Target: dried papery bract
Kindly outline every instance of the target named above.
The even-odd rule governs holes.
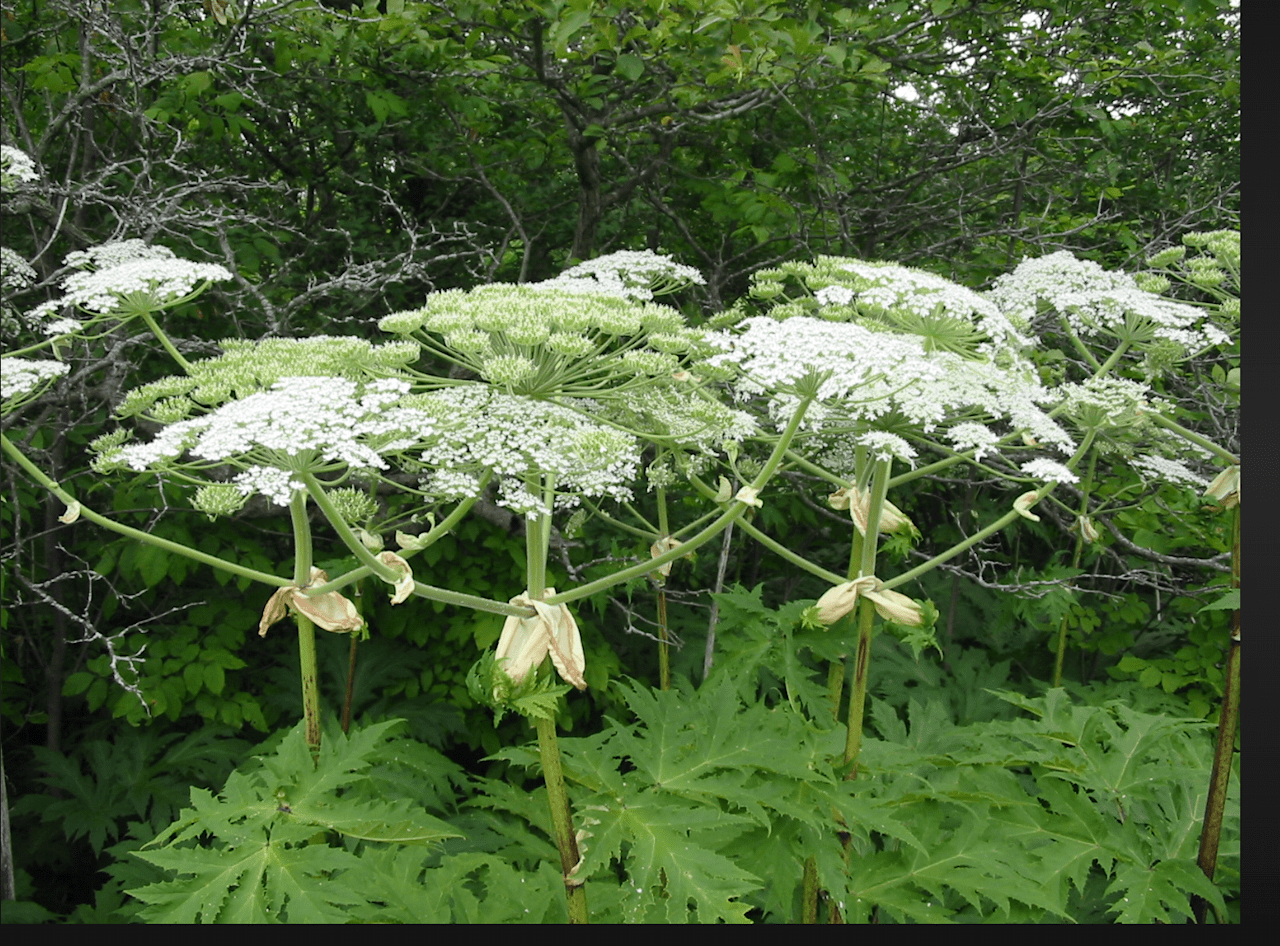
[[[891,590],[882,589],[883,583],[874,576],[865,576],[832,587],[819,598],[816,604],[819,620],[828,626],[853,611],[861,595],[871,601],[882,618],[906,626],[919,627],[924,625],[924,616],[922,607],[908,596]]]
[[[401,575],[394,583],[394,591],[391,597],[391,604],[398,604],[408,599],[414,590],[415,584],[411,568],[407,561],[398,554],[388,551],[383,551],[376,558],[381,562],[396,570]]]
[[[1017,498],[1014,504],[1014,508],[1019,515],[1032,521],[1039,522],[1041,517],[1029,511],[1039,500],[1039,494],[1035,491],[1028,491]]]
[[[651,545],[651,557],[655,558],[678,547],[683,543],[671,536],[666,536]],[[669,577],[673,563],[669,561],[658,568],[651,575],[656,573],[658,582],[662,582]]]
[[[259,626],[259,636],[265,636],[271,625],[283,619],[290,608],[308,618],[322,629],[337,633],[356,631],[362,629],[364,622],[352,602],[337,592],[308,597],[301,588],[295,585],[278,588],[267,602]],[[309,586],[325,583],[329,580],[327,574],[319,568],[311,567]]]
[[[1223,507],[1229,509],[1238,504],[1240,500],[1240,465],[1232,465],[1221,471],[1204,492],[1204,496],[1222,503]]]
[[[553,606],[533,599],[527,593],[511,598],[510,604],[534,608],[535,614],[529,617],[507,616],[495,653],[502,669],[516,686],[522,683],[530,671],[536,669],[549,653],[560,677],[580,690],[587,688],[584,677],[585,657],[577,624],[566,605]],[[554,588],[546,588],[547,597],[555,593]]]
[[[856,487],[840,488],[828,497],[828,504],[838,510],[848,510],[858,532],[862,535],[866,534],[871,499],[869,491],[862,491]],[[878,531],[883,534],[892,534],[904,530],[914,534],[916,528],[909,518],[895,505],[887,500],[883,501]]]

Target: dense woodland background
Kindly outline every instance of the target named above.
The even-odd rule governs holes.
[[[757,269],[828,254],[905,262],[980,289],[1024,259],[1063,249],[1128,272],[1190,231],[1239,228],[1239,11],[1225,0],[802,3],[774,0],[267,2],[263,0],[2,0],[0,139],[34,158],[42,183],[4,203],[4,241],[37,269],[33,287],[5,290],[4,345],[17,346],[28,330],[20,314],[55,295],[66,254],[115,239],[142,238],[235,273],[167,324],[188,357],[213,354],[218,338],[376,333],[372,322],[439,289],[550,278],[572,263],[619,249],[656,249],[700,270],[708,282],[677,297],[686,314],[708,317],[740,300]],[[89,920],[111,846],[133,821],[163,827],[196,783],[216,787],[265,735],[297,720],[296,659],[287,636],[254,635],[266,594],[92,527],[59,523],[62,506],[5,466],[0,524],[4,760],[21,897]],[[1083,567],[1096,595],[1057,594],[1054,554],[1069,523],[1050,521],[960,560],[928,589],[942,612],[943,660],[885,656],[879,696],[906,707],[908,689],[969,681],[968,719],[1001,711],[972,687],[975,674],[1007,688],[1048,677],[1046,639],[1065,616],[1072,621],[1072,685],[1118,680],[1163,693],[1191,716],[1211,716],[1227,619],[1194,594],[1229,571],[1225,545],[1200,511],[1158,494],[1117,521]],[[149,335],[121,331],[100,341],[53,390],[3,423],[52,476],[126,521],[271,571],[288,528],[265,507],[210,524],[152,478],[97,480],[88,470],[85,445],[105,430],[128,385],[168,371]],[[376,635],[361,647],[353,704],[358,715],[409,717],[416,733],[469,771],[494,773],[488,754],[527,737],[515,718],[499,727],[467,697],[463,676],[501,619],[439,608],[430,625],[376,596]],[[503,599],[523,542],[495,508],[431,550],[434,583]],[[649,606],[642,587],[581,619],[594,666],[643,680],[656,673],[652,639],[634,631]],[[686,639],[676,670],[699,674],[716,554],[676,569],[672,621]],[[727,576],[776,604],[821,592],[748,543],[726,552]],[[959,481],[922,489],[905,504],[929,542],[946,543],[971,484]],[[797,500],[788,514],[798,549],[819,560],[839,522]],[[586,734],[619,698],[595,687],[571,706],[569,725]],[[348,644],[325,634],[326,700],[343,702]],[[1238,414],[1229,403],[1196,402],[1203,425],[1238,450]],[[111,672],[144,643],[135,693],[121,690]],[[603,558],[648,553],[605,543],[588,551]],[[1201,395],[1191,382],[1164,392],[1183,404]]]

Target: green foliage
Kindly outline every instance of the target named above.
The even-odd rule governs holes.
[[[207,727],[184,737],[178,732],[162,734],[155,729],[120,729],[110,738],[82,742],[71,756],[36,746],[31,750],[43,774],[40,779],[50,790],[48,794],[27,794],[12,806],[14,816],[37,812],[43,822],[59,824],[67,842],[85,838],[96,856],[111,842],[123,836],[128,822],[147,826],[153,834],[173,820],[193,783],[210,784],[221,780],[248,747],[244,741],[227,737],[218,727]]]
[[[383,798],[368,771],[376,762],[388,763],[385,744],[399,720],[368,726],[349,737],[331,732],[314,764],[300,724],[284,737],[274,755],[262,757],[261,767],[234,772],[218,797],[203,789],[192,789],[190,809],[135,855],[177,876],[129,892],[149,905],[141,917],[148,922],[333,922],[345,919],[345,909],[364,901],[343,879],[345,872],[361,870],[361,860],[353,851],[323,843],[328,833],[353,841],[410,844],[432,843],[456,835],[448,825],[431,816],[407,798]]]
[[[804,858],[816,856],[823,885],[848,920],[1033,922],[1077,916],[1081,898],[1100,897],[1102,908],[1122,922],[1168,922],[1189,916],[1188,896],[1195,894],[1225,912],[1223,891],[1206,881],[1194,861],[1211,748],[1202,723],[1132,710],[1122,704],[1075,706],[1060,689],[1036,699],[992,690],[1032,718],[956,725],[944,704],[926,694],[911,698],[905,722],[883,702],[872,714],[884,738],[868,740],[858,780],[847,781],[833,761],[844,738],[841,726],[815,726],[787,704],[744,703],[731,676],[723,673],[703,687],[659,692],[631,682],[618,685],[634,720],[614,720],[596,737],[562,740],[566,775],[574,785],[574,809],[582,814],[584,860],[581,866],[596,917],[617,922],[739,922],[755,917],[787,921],[794,913]],[[536,819],[537,802],[495,790],[487,804]],[[854,854],[846,865],[837,833],[828,829],[833,814],[849,828]],[[537,754],[512,748],[500,757],[534,766]],[[1224,846],[1226,874],[1235,869],[1235,840]],[[1230,838],[1238,828],[1238,800],[1230,802]]]

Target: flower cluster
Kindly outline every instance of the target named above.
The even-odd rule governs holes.
[[[1030,371],[970,360],[946,351],[926,352],[918,338],[893,332],[875,331],[861,325],[797,316],[780,322],[764,316],[744,320],[739,332],[709,335],[708,343],[723,350],[708,361],[713,367],[733,363],[742,373],[738,395],[772,394],[774,416],[786,416],[805,384],[816,382],[816,402],[805,419],[816,427],[857,429],[879,422],[902,424],[927,433],[950,424],[964,425],[961,438],[969,442],[976,438],[972,425],[1006,418],[1012,428],[1025,430],[1042,443],[1053,443],[1065,452],[1072,447],[1071,437],[1038,406],[1049,394],[1031,379]]]
[[[1127,274],[1108,272],[1096,263],[1076,259],[1070,252],[1062,251],[1037,259],[1023,261],[1012,273],[999,277],[986,296],[1011,318],[1033,322],[1044,306],[1065,319],[1072,332],[1082,338],[1102,335],[1139,345],[1162,341],[1173,342],[1189,352],[1230,341],[1222,330],[1207,322],[1203,311],[1193,306],[1176,302],[1139,288],[1135,279]]]
[[[532,284],[533,288],[543,290],[599,293],[637,300],[647,301],[658,295],[670,294],[691,284],[704,285],[705,281],[701,273],[691,267],[676,263],[668,257],[647,251],[620,251],[578,264],[553,279]]]
[[[1024,348],[1030,343],[1006,315],[981,295],[935,274],[895,264],[822,256],[813,263],[791,263],[755,274],[752,296],[773,303],[769,315],[781,319],[805,314],[835,321],[857,321],[920,337],[926,351],[948,351],[970,358],[985,357],[999,350]],[[803,287],[803,293],[793,300],[788,293],[790,281],[795,280]]]
[[[28,400],[42,388],[47,382],[67,374],[70,367],[61,361],[31,360],[16,357],[4,358],[0,368],[0,400],[6,413]]]
[[[16,182],[28,182],[37,180],[39,175],[36,171],[33,160],[22,150],[8,146],[0,146],[0,180],[6,190]]]
[[[596,423],[569,408],[516,395],[507,395],[480,385],[446,388],[409,400],[414,410],[431,415],[435,433],[421,454],[421,463],[429,469],[424,476],[424,488],[436,499],[453,500],[476,495],[484,472],[492,472],[498,479],[497,503],[529,518],[551,514],[545,491],[550,486],[556,493],[555,506],[567,508],[576,504],[581,496],[627,500],[632,497],[631,486],[639,472],[640,452],[634,437]]]
[[[1147,385],[1129,379],[1104,377],[1090,379],[1082,383],[1069,382],[1060,385],[1055,389],[1061,405],[1061,411],[1083,430],[1103,431],[1112,428],[1129,429],[1137,425],[1144,413],[1155,409],[1150,401],[1151,391]]]
[[[1157,455],[1143,455],[1134,457],[1131,461],[1132,465],[1143,474],[1155,480],[1168,482],[1174,485],[1202,489],[1209,484],[1209,480],[1193,471],[1180,461]]]
[[[244,470],[233,480],[244,494],[260,493],[279,505],[287,505],[294,491],[303,488],[296,474],[339,468],[382,470],[388,466],[383,454],[403,450],[433,434],[433,419],[428,413],[399,406],[409,388],[408,381],[386,379],[363,384],[336,377],[289,377],[276,382],[271,389],[231,402],[206,415],[168,425],[149,444],[111,445],[101,455],[98,468],[125,467],[139,471],[173,462],[186,453],[211,465],[230,463]]]
[[[187,301],[206,287],[210,282],[231,279],[233,275],[220,265],[194,262],[178,258],[171,250],[161,246],[149,246],[139,240],[127,240],[73,253],[66,258],[66,264],[79,270],[63,280],[64,298],[39,305],[32,314],[41,319],[66,306],[73,306],[91,314],[109,315],[122,319],[171,307]]]
[[[7,247],[0,247],[0,287],[17,289],[24,288],[32,284],[37,276],[36,272],[19,254]]]

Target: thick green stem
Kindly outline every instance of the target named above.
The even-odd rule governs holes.
[[[875,614],[873,602],[864,597],[858,603],[858,631],[852,687],[849,707],[844,762],[850,766],[846,778],[856,778],[856,767],[861,747],[866,695],[869,675],[869,657]],[[878,541],[879,525],[886,498],[891,461],[883,460],[875,462],[869,487],[870,501],[859,569],[862,576],[874,576]]]
[[[669,690],[671,677],[670,668],[670,650],[668,629],[667,602],[665,591],[665,579],[659,572],[659,587],[657,593],[657,610],[659,641],[659,685],[661,690]],[[656,498],[658,512],[659,543],[669,537],[669,521],[665,488],[657,487]]]
[[[192,366],[177,349],[164,331],[160,328],[153,315],[148,312],[141,312],[140,317],[169,354],[181,368],[183,372],[189,375],[192,373]]]
[[[856,766],[862,743],[863,725],[869,669],[869,657],[875,613],[873,602],[863,597],[858,604],[858,617],[859,625],[847,727],[844,761],[850,766],[846,778],[856,778]]]
[[[561,604],[588,597],[613,586],[648,574],[666,563],[671,562],[695,550],[721,533],[731,524],[739,520],[748,508],[745,502],[731,500],[728,508],[704,529],[678,546],[648,561],[632,566],[610,575],[547,598],[548,604]],[[773,477],[781,463],[787,448],[794,437],[812,399],[808,397],[800,402],[769,457],[749,488],[759,491]]]
[[[572,823],[571,811],[564,781],[554,719],[535,719],[545,785],[547,790],[556,844],[560,854],[562,873],[564,879],[569,919],[570,923],[583,924],[588,922],[586,897],[582,882],[574,875],[581,859]]]
[[[307,742],[314,755],[319,750],[321,741],[321,726],[319,702],[317,664],[314,623],[302,613],[297,613],[296,618],[298,629],[300,672]]]
[[[302,613],[296,613],[298,632],[302,696],[307,741],[314,755],[319,750],[321,737],[319,695],[314,623]],[[305,493],[299,491],[292,496],[290,507],[295,553],[294,584],[304,588],[309,582],[312,563],[312,542]]]
[[[1088,474],[1081,485],[1080,506],[1077,515],[1077,534],[1073,550],[1072,569],[1078,568],[1082,559],[1084,544],[1086,540],[1084,520],[1088,511],[1088,504],[1096,471],[1098,454],[1095,450],[1091,455]],[[1068,622],[1068,615],[1064,614],[1060,621],[1056,649],[1054,673],[1051,686],[1055,688],[1060,687],[1065,654]]]
[[[526,517],[526,585],[528,593],[532,599],[539,600],[545,597],[546,575],[551,529],[551,520],[549,516]],[[548,475],[544,480],[541,498],[548,509],[554,509],[554,484]]]

